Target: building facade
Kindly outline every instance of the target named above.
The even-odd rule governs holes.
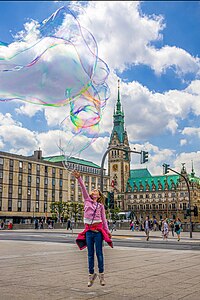
[[[178,175],[168,175],[152,176],[147,169],[142,169],[138,170],[131,170],[131,175],[127,183],[127,190],[125,198],[126,209],[134,212],[136,219],[144,219],[146,215],[153,219],[161,220],[167,217],[174,220],[177,215],[182,220],[187,220],[188,217],[186,213],[189,206],[189,195],[187,185],[184,179]],[[195,173],[187,174],[184,164],[180,172],[189,180],[190,186],[191,208],[193,209],[196,204],[199,209],[200,205],[200,179],[193,174]],[[195,216],[192,212],[192,221],[199,223],[200,221],[200,216]]]
[[[42,150],[34,151],[34,155],[29,157],[2,152],[0,152],[0,219],[12,221],[14,223],[31,223],[35,217],[46,219],[51,217],[50,204],[53,202],[83,202],[81,191],[76,179],[71,175],[71,170],[76,169],[80,171],[88,191],[100,187],[100,167],[97,165],[89,161],[71,157],[68,162],[67,169],[65,165],[65,158],[62,156],[42,157]],[[104,187],[107,191],[109,187],[109,181],[108,176],[104,175]]]

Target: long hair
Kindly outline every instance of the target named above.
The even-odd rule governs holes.
[[[102,204],[103,206],[105,203],[105,197],[101,191],[99,190],[98,189],[100,197],[98,198],[97,202]]]
[[[99,189],[98,191],[100,196],[97,200],[97,202],[103,204],[101,205],[105,205],[105,197],[101,191]],[[91,199],[92,197],[92,195],[90,194]]]

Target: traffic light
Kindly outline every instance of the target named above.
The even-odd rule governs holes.
[[[150,154],[146,151],[141,151],[141,164],[142,164],[148,161],[148,154]]]
[[[195,204],[194,209],[194,216],[198,216],[198,208]]]
[[[167,164],[163,164],[163,173],[165,174],[169,173],[169,166],[171,165]]]
[[[191,210],[192,209],[188,208],[186,210],[186,216],[190,216],[191,214]]]

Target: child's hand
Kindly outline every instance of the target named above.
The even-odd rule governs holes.
[[[75,169],[72,173],[72,174],[76,179],[80,178],[80,173],[76,170]]]
[[[111,233],[108,233],[109,238],[111,239],[112,237]]]

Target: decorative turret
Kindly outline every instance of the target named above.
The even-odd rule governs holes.
[[[192,163],[192,168],[191,177],[195,177],[195,174],[193,164],[193,160]]]
[[[185,163],[182,163],[182,167],[181,172],[182,175],[187,175],[187,172],[185,167]]]

